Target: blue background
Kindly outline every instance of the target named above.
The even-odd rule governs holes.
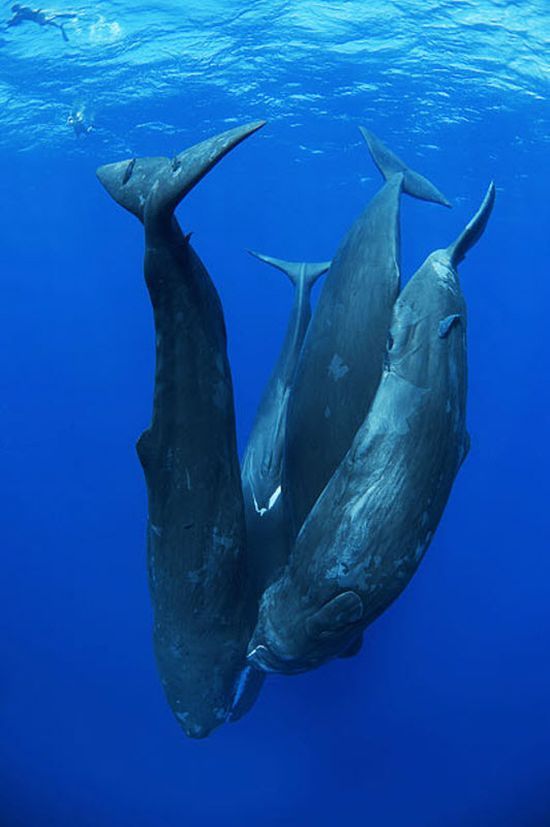
[[[549,367],[548,117],[543,40],[549,26],[542,3],[399,3],[309,2],[244,3],[238,13],[225,3],[158,4],[154,10],[125,3],[82,5],[65,45],[58,33],[28,25],[1,34],[0,137],[1,270],[0,331],[1,565],[0,588],[0,825],[30,827],[174,827],[178,825],[280,825],[371,824],[380,827],[543,827],[550,824]],[[115,205],[95,180],[96,165],[138,154],[171,154],[234,123],[266,116],[270,123],[220,164],[183,203],[178,215],[221,293],[229,332],[241,450],[281,341],[291,300],[291,287],[282,275],[245,256],[247,246],[282,258],[320,260],[332,257],[343,235],[381,182],[356,129],[363,123],[445,192],[456,206],[451,212],[405,198],[402,209],[403,275],[406,280],[431,250],[449,243],[476,209],[491,177],[497,182],[497,204],[486,234],[460,269],[469,309],[469,418],[472,446],[428,555],[402,598],[368,630],[361,655],[300,677],[270,677],[254,710],[238,724],[225,726],[204,742],[187,741],[171,716],[154,668],[145,573],[145,490],[133,443],[149,420],[153,364],[153,326],[142,274],[142,232],[138,222]],[[73,106],[83,107],[96,129],[79,140],[65,122]]]

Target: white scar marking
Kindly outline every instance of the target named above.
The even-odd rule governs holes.
[[[334,354],[334,355],[328,367],[328,373],[330,377],[336,381],[340,380],[342,378],[349,372],[349,368],[338,354]]]
[[[257,513],[261,516],[262,516],[267,512],[267,508],[260,508],[258,505],[254,492],[252,494],[253,498],[254,506]]]
[[[267,512],[273,508],[279,498],[281,494],[281,486],[279,485],[275,490],[270,497],[268,501],[267,507],[260,507],[256,499],[254,491],[252,493],[254,505],[256,511],[260,516],[264,516]]]
[[[279,485],[275,490],[271,496],[268,503],[268,510],[270,510],[275,504],[279,498],[281,494],[281,486]]]

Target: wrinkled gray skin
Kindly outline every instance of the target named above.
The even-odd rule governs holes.
[[[258,258],[284,272],[295,287],[293,304],[282,348],[261,400],[243,459],[241,472],[251,576],[251,585],[257,601],[287,562],[289,551],[289,537],[282,488],[282,471],[287,407],[305,334],[311,317],[311,289],[316,280],[330,268],[330,262],[316,263],[293,263],[253,253]]]
[[[466,311],[455,268],[483,232],[494,203],[494,188],[492,184],[479,211],[453,246],[431,254],[400,295],[393,312],[383,377],[373,404],[350,449],[310,514],[300,533],[283,576],[263,596],[258,623],[249,648],[249,661],[263,670],[293,673],[316,667],[352,645],[362,630],[382,613],[403,590],[415,572],[436,530],[457,472],[468,449],[465,415],[467,386],[466,338]]]
[[[147,536],[149,585],[154,613],[154,648],[161,679],[170,706],[187,736],[203,738],[230,716],[243,665],[253,612],[246,599],[245,525],[236,442],[232,382],[226,351],[226,333],[220,300],[208,273],[172,214],[179,200],[229,151],[263,124],[255,123],[228,131],[188,150],[173,158],[143,158],[100,167],[98,177],[113,198],[143,221],[145,234],[145,277],[153,309],[156,338],[156,367],[152,424],[138,440],[138,452],[146,478],[149,507]]]
[[[356,221],[340,246],[324,284],[312,321],[308,329],[289,404],[283,487],[287,494],[292,536],[295,537],[318,497],[348,450],[355,434],[369,410],[381,378],[387,335],[393,306],[399,291],[400,271],[399,205],[402,190],[420,199],[449,206],[448,201],[427,179],[409,169],[371,133],[363,129],[363,134],[376,164],[387,181]]]

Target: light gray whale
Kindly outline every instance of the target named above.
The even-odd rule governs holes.
[[[466,337],[466,310],[456,268],[483,233],[493,207],[495,191],[492,183],[478,212],[453,244],[430,255],[401,293],[393,311],[382,380],[371,409],[345,457],[318,500],[300,532],[283,576],[267,590],[262,599],[258,623],[249,647],[249,662],[264,670],[294,673],[315,667],[355,645],[361,632],[395,600],[413,576],[436,530],[469,443],[465,425],[467,382]]]
[[[284,504],[285,497],[282,491],[282,468],[285,439],[287,407],[303,342],[311,316],[310,289],[318,278],[330,268],[330,262],[316,263],[303,263],[289,262],[252,252],[254,256],[278,269],[287,275],[294,286],[294,299],[282,348],[261,400],[244,455],[241,472],[253,593],[257,600],[287,562],[289,550],[289,535]]]
[[[393,306],[399,290],[400,273],[399,204],[402,191],[421,199],[449,206],[449,202],[427,179],[409,169],[371,133],[363,128],[363,134],[375,162],[387,181],[354,224],[342,242],[324,284],[306,336],[288,412],[283,486],[286,491],[292,531],[295,536],[325,486],[347,451],[356,432],[369,410],[381,377],[388,330]]]
[[[149,507],[147,535],[149,585],[154,614],[154,648],[160,676],[170,706],[187,736],[204,737],[231,715],[254,615],[246,595],[245,523],[236,442],[232,379],[226,352],[226,334],[222,308],[215,288],[205,268],[173,214],[178,203],[222,157],[264,124],[260,121],[226,131],[171,158],[136,158],[98,168],[98,178],[114,199],[143,222],[145,234],[145,277],[153,309],[156,338],[156,366],[152,423],[138,441],[138,454],[145,473]]]

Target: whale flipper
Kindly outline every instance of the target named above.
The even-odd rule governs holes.
[[[351,590],[342,592],[322,607],[305,622],[308,633],[311,637],[321,638],[337,631],[349,625],[360,621],[364,612],[363,602],[357,593]]]
[[[370,131],[363,127],[359,128],[367,144],[373,160],[383,177],[387,180],[395,174],[401,172],[404,177],[402,188],[404,192],[419,199],[439,204],[448,207],[452,206],[442,193],[425,177],[412,170],[396,155],[390,150]]]
[[[102,166],[97,171],[98,178],[108,192],[119,204],[137,217],[140,221],[144,221],[146,207],[170,216],[177,205],[190,191],[221,159],[246,138],[262,127],[266,122],[258,121],[225,132],[208,139],[183,151],[171,159],[164,157],[154,157],[134,158]]]
[[[494,182],[491,182],[481,205],[476,213],[453,244],[449,245],[447,250],[452,266],[456,268],[465,257],[470,248],[475,245],[482,235],[488,222],[490,216],[494,205],[496,192]]]
[[[331,262],[307,263],[286,261],[249,250],[250,255],[278,269],[287,275],[293,285],[297,286],[302,281],[311,288],[318,279],[318,278],[330,269]]]

